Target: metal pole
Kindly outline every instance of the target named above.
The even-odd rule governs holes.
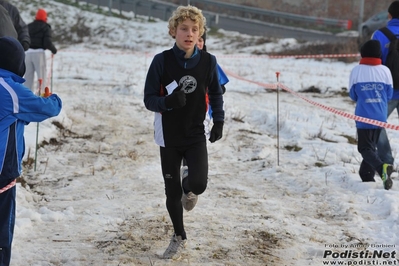
[[[37,161],[38,142],[39,128],[39,122],[37,122],[36,138],[35,153],[34,167],[34,171],[36,171]],[[41,97],[42,81],[43,81],[40,77],[38,80],[39,83],[38,96]]]
[[[109,15],[113,14],[112,13],[112,0],[109,0]]]
[[[51,83],[50,92],[52,92],[53,86],[53,64],[54,54],[51,54],[51,71],[50,69],[51,77]]]
[[[328,19],[329,16],[329,12],[328,14],[329,10],[329,2],[330,1],[326,0],[326,16]]]
[[[279,140],[279,130],[280,126],[279,119],[279,78],[280,72],[276,72],[277,84],[277,115],[276,119],[277,123],[277,164],[279,167],[279,145],[280,147]]]
[[[363,23],[364,7],[364,0],[358,0],[360,1],[359,6],[360,4],[359,9],[359,14],[358,27],[358,31],[360,35],[362,29],[361,28],[361,24]],[[363,35],[362,37],[364,37]]]

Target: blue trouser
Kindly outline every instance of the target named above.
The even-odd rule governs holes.
[[[206,142],[202,141],[189,146],[177,147],[160,147],[161,166],[165,184],[166,206],[174,228],[175,234],[185,236],[183,220],[183,209],[181,201],[183,190],[190,191],[197,195],[201,194],[206,190],[208,175],[208,156]],[[184,183],[181,182],[180,171],[181,163],[183,158],[185,159],[188,167],[188,176],[184,179]]]
[[[15,186],[0,194],[0,266],[6,266],[10,265],[11,255],[11,248],[13,237],[15,222],[16,198],[16,188]],[[0,188],[7,186],[14,179],[0,180]]]
[[[381,130],[382,129],[357,129],[358,139],[358,150],[361,155],[363,159],[359,170],[359,174],[362,180],[362,181],[366,182],[370,181],[374,181],[374,175],[376,170],[381,176],[383,162],[380,158],[376,149],[377,144]]]
[[[394,160],[392,153],[391,148],[387,135],[385,128],[381,132],[378,142],[377,147],[378,152],[379,156],[384,163],[392,164],[393,166]],[[392,113],[395,107],[397,111],[399,116],[399,100],[395,99],[388,102],[388,116]]]

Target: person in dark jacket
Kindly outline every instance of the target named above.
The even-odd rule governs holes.
[[[0,5],[0,37],[8,36],[17,39],[18,37],[18,35],[16,31],[10,16],[9,16],[8,12],[4,7]]]
[[[379,41],[375,40],[369,40],[363,44],[360,51],[362,58],[359,65],[355,66],[350,74],[349,83],[350,90],[349,95],[352,100],[356,102],[355,114],[360,117],[383,122],[387,122],[387,105],[393,94],[393,80],[389,68],[381,64],[381,47]],[[358,150],[363,159],[360,166],[359,174],[363,182],[375,182],[373,174],[377,171],[382,180],[384,188],[388,190],[392,187],[393,183],[390,177],[393,170],[392,165],[384,161],[379,155],[376,149],[382,127],[361,121],[356,121],[358,140]],[[365,173],[368,169],[372,170],[369,174]]]
[[[46,71],[46,58],[45,51],[46,49],[50,50],[52,54],[56,54],[57,50],[52,41],[52,33],[51,26],[47,22],[47,12],[43,9],[38,9],[36,16],[34,21],[28,24],[29,32],[31,39],[30,49],[26,53],[26,63],[25,86],[29,88],[34,92],[38,87],[38,83],[34,83],[35,72],[38,80],[41,79],[43,85],[45,85]]]
[[[169,33],[175,40],[174,47],[155,55],[147,74],[144,91],[144,103],[147,109],[155,113],[154,127],[155,133],[155,141],[160,147],[161,167],[165,185],[166,207],[173,225],[174,233],[171,238],[169,245],[163,255],[163,259],[179,259],[186,246],[187,238],[183,221],[183,208],[187,211],[192,210],[197,202],[198,196],[206,191],[208,176],[208,156],[204,125],[204,121],[207,107],[206,98],[207,93],[209,97],[209,103],[212,107],[214,123],[210,133],[209,141],[212,143],[222,138],[224,120],[223,99],[223,92],[219,82],[216,57],[197,48],[196,44],[199,38],[204,32],[206,19],[198,8],[190,6],[179,6],[168,21]],[[187,161],[188,175],[181,179],[180,166],[183,158]]]
[[[30,43],[30,38],[29,34],[28,27],[20,15],[20,14],[17,8],[6,0],[0,0],[0,5],[5,8],[8,12],[9,17],[10,17],[13,24],[16,32],[17,32],[17,37],[19,41],[23,47],[25,51],[29,49]],[[2,35],[5,36],[10,36],[8,35]]]
[[[18,40],[12,37],[1,37],[0,40],[0,266],[10,266],[12,241],[14,232],[16,204],[16,178],[20,176],[22,172],[22,162],[25,150],[24,137],[24,127],[31,122],[40,122],[51,117],[57,116],[61,110],[62,106],[61,100],[55,93],[46,98],[37,96],[31,91],[23,85],[24,80],[22,77],[25,72],[25,52]]]
[[[386,162],[393,165],[394,163],[394,158],[387,133],[385,129],[382,129],[378,142],[377,147],[378,152],[380,157]],[[399,1],[392,1],[388,8],[388,16],[389,20],[387,24],[387,28],[395,35],[399,38]],[[388,54],[389,50],[389,45],[390,41],[380,29],[375,31],[371,37],[371,39],[379,41],[381,46],[381,54],[382,64],[386,64]],[[388,103],[388,109],[387,116],[389,117],[393,112],[396,109],[397,114],[399,115],[399,88],[394,88],[393,97]]]

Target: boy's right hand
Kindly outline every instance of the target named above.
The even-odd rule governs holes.
[[[171,109],[180,108],[186,105],[186,96],[184,90],[181,90],[181,86],[180,86],[174,90],[173,93],[165,97],[165,105],[167,109]]]

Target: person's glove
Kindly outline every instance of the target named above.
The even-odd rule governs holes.
[[[30,47],[29,43],[26,41],[22,41],[21,45],[23,46],[25,52],[26,51],[30,48]]]
[[[165,97],[165,105],[167,109],[171,109],[180,108],[186,105],[186,96],[184,90],[181,90],[181,86],[180,86],[174,90],[173,93]]]
[[[226,89],[224,85],[221,85],[223,95],[226,91]]]
[[[53,94],[51,93],[49,88],[47,87],[45,87],[45,90],[43,94],[42,93],[42,97],[45,97],[46,98],[50,96],[51,95]]]
[[[222,138],[223,132],[223,126],[224,122],[222,121],[215,121],[210,133],[210,136],[209,140],[212,144],[213,143],[218,140]]]

